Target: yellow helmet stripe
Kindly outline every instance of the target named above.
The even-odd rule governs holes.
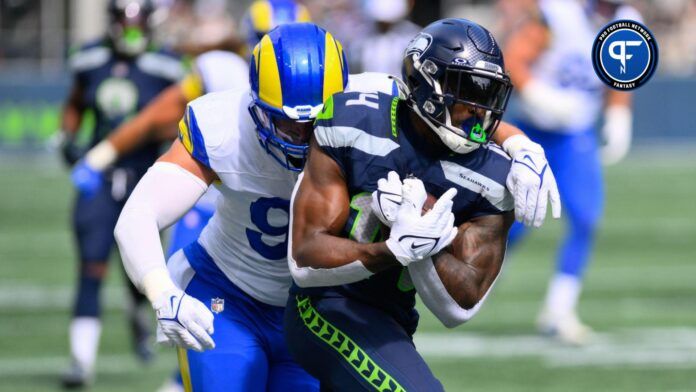
[[[255,70],[258,75],[259,69],[259,55],[261,44],[260,46],[260,43],[254,47],[252,54],[254,59]]]
[[[259,50],[257,63],[259,82],[259,98],[264,102],[275,108],[282,109],[283,100],[280,76],[280,70],[278,66],[273,45],[269,36],[265,34],[258,46]]]
[[[254,30],[264,32],[266,32],[270,30],[272,26],[272,11],[270,3],[267,1],[256,1],[251,5],[249,10]]]
[[[342,91],[344,86],[343,75],[343,58],[341,45],[335,40],[331,34],[327,32],[325,36],[325,48],[324,71],[323,96],[323,101],[325,101],[335,93]]]

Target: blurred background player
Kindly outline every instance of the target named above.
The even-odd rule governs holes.
[[[602,215],[603,191],[600,156],[608,163],[614,163],[624,157],[630,146],[632,123],[630,94],[607,89],[594,74],[591,57],[591,48],[597,32],[601,26],[595,25],[592,10],[610,10],[613,16],[621,1],[592,1],[593,8],[575,0],[540,0],[537,5],[532,2],[504,2],[507,10],[513,14],[510,32],[505,43],[506,59],[512,80],[518,92],[520,105],[515,122],[530,138],[543,146],[556,176],[565,214],[568,219],[568,229],[559,251],[555,273],[550,282],[543,307],[537,321],[540,331],[555,336],[566,343],[585,344],[591,335],[591,330],[578,319],[577,308],[583,275],[590,260],[596,232]],[[511,245],[519,240],[524,232],[523,226],[516,223],[511,230],[510,239]],[[603,144],[598,142],[595,127],[604,105],[604,124],[600,131]],[[637,13],[623,7],[625,15],[635,18]]]
[[[309,22],[311,18],[308,10],[304,5],[292,0],[256,0],[248,8],[242,21],[242,27],[249,51],[249,56],[253,49],[259,42],[263,36],[276,26],[287,23],[298,22]]]
[[[401,71],[403,52],[411,39],[420,31],[420,27],[407,19],[415,0],[366,0],[363,6],[366,17],[371,21],[367,35],[354,46],[349,48],[355,61],[359,63],[357,69],[363,72],[380,72],[399,76]]]
[[[153,10],[151,2],[144,0],[111,0],[108,5],[109,22],[108,37],[84,46],[71,56],[70,63],[74,78],[72,88],[64,109],[61,124],[65,142],[62,147],[66,161],[72,165],[81,156],[74,140],[86,111],[93,110],[96,121],[89,146],[95,146],[125,119],[135,114],[159,93],[183,76],[183,69],[178,57],[171,53],[153,48],[150,41],[149,18]],[[78,192],[73,215],[73,226],[78,246],[79,268],[79,281],[70,330],[70,346],[72,365],[63,380],[64,387],[79,387],[89,382],[93,374],[101,329],[99,297],[102,282],[107,270],[107,263],[114,241],[113,230],[122,207],[134,186],[159,154],[159,143],[149,143],[116,161],[113,167],[97,178],[92,172],[84,169],[87,165],[98,167],[113,159],[113,151],[99,147],[75,167],[72,178]],[[149,319],[139,316],[138,307],[146,300],[130,284],[132,301],[129,314],[136,354],[143,360],[149,360],[152,355],[149,345]]]

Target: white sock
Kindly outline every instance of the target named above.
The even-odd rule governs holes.
[[[74,360],[89,373],[93,372],[98,348],[101,331],[101,323],[99,319],[95,317],[77,317],[72,320],[69,330],[71,355]]]
[[[581,290],[581,282],[579,278],[575,276],[566,274],[556,274],[550,281],[545,302],[545,306],[547,311],[553,314],[560,315],[566,314],[575,311]]]

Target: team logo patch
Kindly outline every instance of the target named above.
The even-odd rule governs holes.
[[[426,33],[420,33],[410,41],[407,47],[405,52],[405,56],[415,54],[419,57],[428,49],[431,44],[433,39],[431,35]]]
[[[138,90],[136,86],[132,81],[122,78],[112,78],[105,79],[97,88],[96,93],[96,102],[98,107],[108,118],[112,119],[126,116],[133,113],[137,110],[138,98]]]
[[[214,313],[218,314],[224,311],[224,299],[220,298],[212,298],[211,301],[211,311]]]
[[[594,70],[601,80],[610,87],[619,90],[633,90],[645,84],[652,76],[657,66],[658,60],[658,45],[652,33],[643,24],[630,20],[620,20],[611,23],[604,27],[597,36],[593,45],[592,54]]]

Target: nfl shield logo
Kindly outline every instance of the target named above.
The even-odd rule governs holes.
[[[211,311],[214,313],[218,314],[224,311],[224,299],[220,298],[215,298],[211,299]]]

